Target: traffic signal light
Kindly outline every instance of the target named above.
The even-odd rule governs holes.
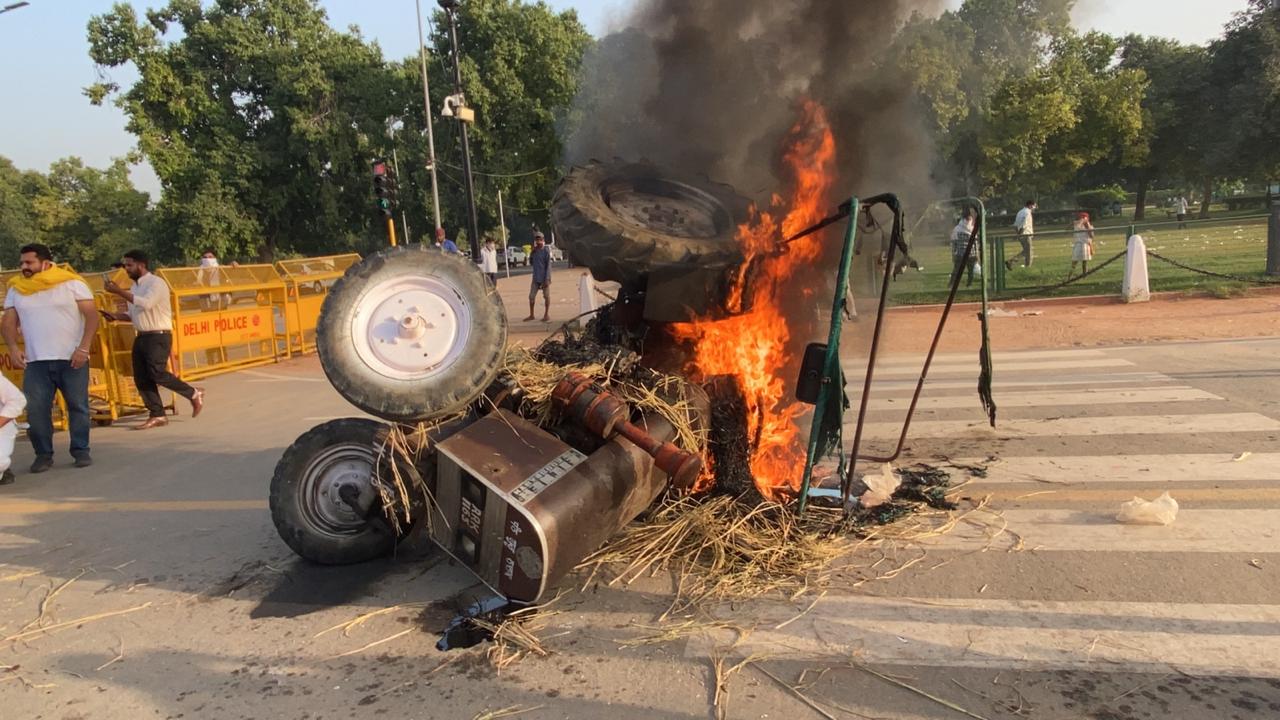
[[[392,218],[394,208],[398,201],[398,192],[395,174],[393,168],[383,159],[373,160],[372,166],[375,201],[380,214],[386,218]]]

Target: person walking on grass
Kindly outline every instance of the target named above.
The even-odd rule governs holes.
[[[1179,225],[1179,229],[1186,229],[1186,218],[1188,210],[1188,203],[1185,197],[1180,195],[1173,201],[1173,210]]]
[[[28,434],[36,457],[30,469],[31,473],[42,473],[52,468],[54,461],[52,411],[56,393],[61,393],[67,409],[71,455],[77,468],[89,467],[92,463],[90,452],[89,359],[99,320],[91,291],[80,276],[53,263],[51,251],[44,244],[29,244],[20,249],[20,276],[10,280],[0,325],[0,332],[8,348],[13,369],[24,369],[23,389],[27,400]],[[25,346],[20,348],[19,329]]]
[[[1087,263],[1093,259],[1094,241],[1094,228],[1087,212],[1079,212],[1073,224],[1074,230],[1072,263],[1066,279],[1070,279],[1074,274],[1077,263],[1081,264],[1083,274],[1088,272]]]
[[[1038,206],[1034,200],[1028,200],[1016,216],[1013,225],[1021,249],[1019,253],[1006,261],[1006,269],[1012,269],[1016,260],[1021,257],[1023,267],[1030,267],[1033,262],[1033,249],[1032,245],[1034,233],[1034,220],[1033,215]]]
[[[544,309],[543,322],[550,322],[549,316],[551,273],[551,262],[550,253],[545,244],[545,238],[542,232],[538,231],[534,234],[533,248],[529,261],[532,268],[532,279],[529,297],[529,314],[524,321],[533,321],[535,317],[535,303],[537,295],[541,290],[544,301]]]
[[[975,227],[974,210],[966,207],[951,234],[951,248],[953,259],[953,271],[950,284],[954,284],[958,276],[967,269],[968,278],[965,287],[971,286],[974,278],[977,259],[976,254],[971,254],[966,258],[966,253]]]
[[[133,250],[122,256],[126,273],[133,282],[132,290],[123,289],[111,280],[103,284],[106,292],[119,296],[127,302],[127,313],[104,313],[109,319],[132,322],[137,333],[132,348],[132,364],[135,385],[149,413],[149,418],[135,429],[142,431],[168,425],[165,409],[158,389],[162,386],[191,401],[193,418],[199,415],[204,405],[204,390],[193,387],[171,373],[168,366],[172,345],[172,314],[169,288],[164,280],[149,271],[150,260],[144,252]]]

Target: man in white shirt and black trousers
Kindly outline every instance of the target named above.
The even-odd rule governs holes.
[[[132,321],[137,333],[132,349],[132,360],[135,385],[150,415],[149,419],[135,429],[144,430],[163,426],[168,423],[158,387],[162,386],[189,400],[192,405],[192,418],[198,416],[204,406],[204,390],[191,386],[171,373],[168,368],[172,345],[172,314],[169,289],[165,281],[149,271],[150,260],[142,251],[134,250],[123,255],[124,269],[134,284],[131,290],[123,289],[110,280],[103,285],[105,290],[122,298],[128,303],[128,313],[103,313],[115,320]]]

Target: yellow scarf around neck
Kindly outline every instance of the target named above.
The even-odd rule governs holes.
[[[29,277],[18,275],[9,281],[8,286],[23,295],[31,295],[57,286],[70,281],[84,281],[76,272],[55,266]]]

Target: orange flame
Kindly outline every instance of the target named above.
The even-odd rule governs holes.
[[[756,486],[764,497],[776,500],[798,491],[805,456],[798,423],[807,407],[786,397],[784,374],[794,369],[797,351],[789,346],[791,335],[783,309],[784,300],[810,291],[794,282],[796,269],[814,264],[822,252],[820,234],[811,235],[789,245],[785,254],[769,255],[781,240],[821,220],[832,182],[835,145],[823,108],[813,100],[804,102],[800,118],[787,135],[783,160],[793,177],[789,200],[774,195],[771,210],[762,212],[752,207],[750,220],[738,228],[737,236],[749,261],[759,258],[759,269],[750,276],[740,275],[728,301],[728,309],[741,311],[745,291],[750,291],[751,305],[749,311],[724,320],[700,320],[671,327],[676,340],[693,342],[692,369],[705,377],[721,375],[737,376],[746,398],[748,438],[759,438],[750,461]]]

